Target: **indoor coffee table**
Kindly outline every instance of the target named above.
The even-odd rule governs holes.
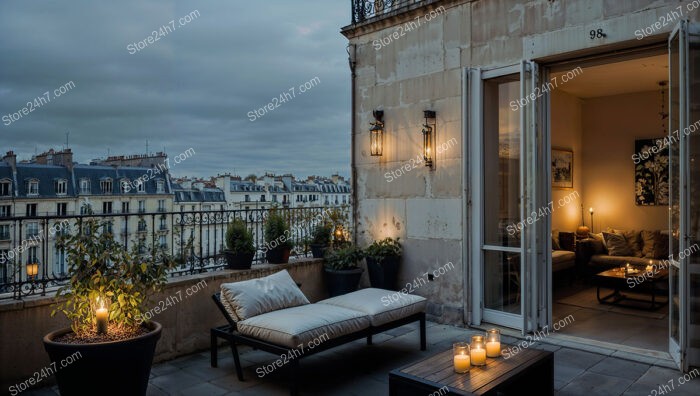
[[[554,395],[554,356],[552,352],[534,349],[521,349],[507,359],[503,357],[495,358],[487,358],[486,366],[472,366],[468,373],[460,374],[454,373],[453,360],[453,351],[451,349],[402,368],[391,371],[389,375],[389,392],[391,396],[427,396],[431,394],[448,395],[520,395],[524,394],[539,395]],[[504,350],[510,346],[504,345]]]
[[[661,301],[657,301],[657,296],[667,293],[667,289],[661,288],[659,286],[668,284],[668,269],[657,269],[649,272],[640,270],[635,273],[625,274],[624,269],[617,268],[597,273],[593,279],[597,288],[596,295],[599,303],[604,304],[623,306],[630,308],[640,308],[639,304],[625,304],[624,301],[632,301],[637,302],[648,303],[651,305],[646,309],[655,310],[665,306],[668,302],[667,298]],[[636,298],[620,293],[625,290],[629,292],[650,293],[650,299]],[[601,297],[601,288],[605,288],[614,290],[609,294]]]

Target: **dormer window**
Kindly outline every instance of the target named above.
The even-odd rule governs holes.
[[[80,194],[90,194],[91,192],[91,187],[90,180],[85,178],[81,179],[80,180]]]
[[[54,187],[56,195],[66,195],[67,193],[67,180],[64,179],[54,180]]]
[[[113,188],[112,179],[106,178],[108,179],[102,179],[100,182],[100,187],[102,194],[110,194],[113,192]]]
[[[5,180],[0,180],[0,197],[6,197],[11,196],[11,181],[7,179],[3,179]]]
[[[35,179],[31,179],[26,182],[26,187],[27,195],[30,196],[35,196],[39,195],[39,181]]]

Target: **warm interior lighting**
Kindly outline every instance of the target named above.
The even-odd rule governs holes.
[[[38,274],[38,263],[28,263],[26,268],[27,272],[27,276],[32,278],[37,276]]]
[[[422,130],[423,140],[423,154],[425,165],[431,168],[433,167],[433,142],[436,123],[436,112],[427,110],[424,111],[425,123]]]
[[[383,114],[383,110],[375,110],[373,113],[376,122],[370,123],[372,126],[370,129],[370,150],[371,156],[383,156],[383,135],[384,129]]]

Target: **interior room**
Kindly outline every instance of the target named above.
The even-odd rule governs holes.
[[[664,253],[662,240],[668,241],[668,153],[661,150],[653,151],[653,146],[668,132],[668,55],[664,51],[611,60],[572,63],[551,69],[551,80],[555,87],[551,92],[552,197],[554,210],[550,218],[553,235],[553,321],[572,314],[577,324],[560,330],[563,334],[650,350],[663,351],[668,349],[668,279],[661,274],[655,281],[616,294],[613,287],[601,273],[607,271],[629,284],[626,278],[659,264]],[[565,73],[578,66],[582,69],[573,79]]]

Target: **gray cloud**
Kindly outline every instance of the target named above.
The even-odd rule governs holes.
[[[172,170],[174,174],[205,176],[234,171],[240,174],[289,171],[301,176],[309,174],[349,173],[350,113],[350,87],[345,40],[338,32],[350,19],[347,1],[234,1],[160,2],[148,1],[96,2],[83,0],[67,2],[31,1],[2,1],[0,9],[0,117],[18,111],[35,98],[72,80],[76,88],[8,126],[0,122],[0,151],[14,149],[23,158],[50,148],[61,148],[70,130],[70,145],[80,162],[107,155],[144,153],[147,138],[152,152],[164,149],[173,156],[192,146],[198,154]],[[253,123],[248,120],[247,112],[264,106],[291,87],[297,87],[317,76],[322,83],[288,102]],[[194,11],[198,10],[200,16],[132,55],[126,46],[145,39],[155,30]]]

